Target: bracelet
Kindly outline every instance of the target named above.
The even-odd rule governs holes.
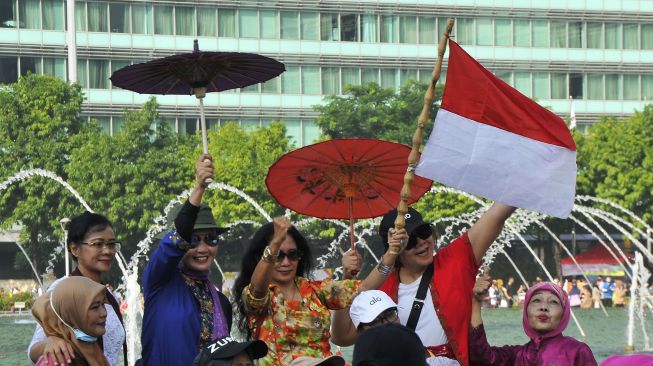
[[[382,262],[383,257],[382,257],[377,266],[378,271],[382,274],[382,275],[387,276],[392,272],[393,268],[393,266],[387,265]]]
[[[273,264],[276,262],[277,257],[274,253],[273,255],[271,248],[268,246],[266,246],[263,252],[263,254],[261,258],[261,260],[268,263]]]
[[[268,300],[269,291],[263,295],[264,296],[260,298],[256,298],[253,293],[252,288],[252,284],[250,283],[245,289],[245,295],[249,303],[250,303],[256,306],[264,303]]]

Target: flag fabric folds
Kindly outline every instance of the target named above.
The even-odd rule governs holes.
[[[563,218],[570,214],[575,196],[576,168],[576,146],[565,122],[553,113],[511,87],[482,66],[453,41],[449,40],[449,58],[446,83],[442,103],[435,120],[435,125],[417,167],[416,174],[481,197],[506,204]]]

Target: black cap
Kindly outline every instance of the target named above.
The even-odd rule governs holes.
[[[202,349],[196,360],[196,365],[202,366],[206,366],[213,360],[227,360],[232,358],[243,352],[245,352],[254,360],[264,357],[268,351],[267,345],[263,341],[259,340],[239,342],[228,336],[217,340]]]
[[[407,212],[404,216],[405,220],[405,227],[406,231],[409,236],[413,233],[414,230],[423,225],[429,225],[428,223],[424,222],[421,214],[417,211],[411,207],[409,207]],[[380,235],[385,248],[387,249],[388,245],[387,236],[390,228],[394,228],[394,222],[397,216],[397,210],[393,209],[384,215],[381,221],[379,228],[379,235]]]
[[[388,323],[368,329],[361,334],[356,342],[353,354],[352,366],[358,366],[362,364],[372,364],[380,366],[394,366],[398,365],[407,366],[426,366],[424,346],[416,333],[408,328],[402,325],[394,323]]]

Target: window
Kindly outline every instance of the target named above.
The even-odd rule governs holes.
[[[610,49],[621,49],[621,25],[613,23],[605,23],[605,48]],[[625,85],[624,90],[625,92]]]
[[[91,119],[93,120],[97,123],[101,130],[104,134],[110,135],[111,131],[111,120],[109,116],[96,116]]]
[[[640,96],[639,91],[640,91],[639,82],[639,74],[623,74],[623,100],[640,100]]]
[[[342,78],[342,84],[343,88],[348,85],[360,85],[360,69],[356,68],[344,68],[344,66],[341,70]]]
[[[177,6],[175,9],[175,26],[176,34],[179,35],[194,36],[196,27],[195,22],[195,9],[192,7],[186,7]]]
[[[495,19],[495,31],[494,35],[495,37],[494,44],[497,46],[512,46],[512,24],[510,19]]]
[[[392,69],[381,69],[381,86],[384,88],[389,88],[395,90],[397,89],[397,85],[398,85],[396,78],[396,71],[398,70]]]
[[[357,42],[358,40],[358,14],[343,14],[340,19],[341,25],[341,33],[340,38],[342,41]]]
[[[483,46],[493,46],[494,36],[493,27],[491,18],[476,18],[476,30],[477,40],[476,44]]]
[[[302,132],[301,121],[293,119],[287,119],[283,121],[285,125],[286,129],[286,134],[289,138],[291,144],[295,146],[300,146],[301,142]]]
[[[321,13],[320,16],[320,32],[322,41],[339,41],[338,14]]]
[[[567,22],[551,21],[550,24],[550,30],[551,48],[566,48],[567,46],[566,28]]]
[[[127,4],[119,3],[110,3],[109,5],[110,27],[110,31],[116,33],[129,33],[129,7]]]
[[[66,80],[66,75],[65,60],[62,58],[43,58],[43,74],[54,76],[63,80]]]
[[[240,89],[241,93],[259,93],[259,83],[256,83]]]
[[[456,33],[457,39],[459,44],[464,45],[474,45],[474,20],[470,18],[458,18],[455,24],[456,28]]]
[[[378,29],[377,16],[373,14],[362,14],[361,17],[361,41],[363,42],[374,43],[378,41],[378,34],[377,36]]]
[[[642,96],[642,100],[649,101],[653,101],[653,75],[649,74],[642,74],[641,76]]]
[[[405,85],[408,81],[412,80],[416,80],[418,79],[417,74],[417,69],[401,69],[400,71],[401,85]]]
[[[567,75],[563,73],[551,73],[551,99],[567,99],[569,95],[567,88]]]
[[[322,70],[322,94],[329,95],[336,95],[340,94],[339,75],[339,68],[323,67]]]
[[[399,34],[401,43],[417,44],[417,16],[401,16],[400,19],[400,29]]]
[[[568,48],[582,48],[582,44],[583,22],[569,22],[568,25]]]
[[[300,14],[301,40],[319,40],[319,35],[318,20],[319,14],[311,12],[301,12]]]
[[[290,39],[295,40],[299,39],[299,12],[291,12],[281,11],[280,14],[280,31],[282,39]]]
[[[361,68],[361,80],[362,84],[373,82],[378,84],[379,82],[378,77],[379,71],[380,70],[376,69],[363,68],[362,70]]]
[[[605,77],[605,100],[618,100],[621,98],[620,75],[614,74],[606,74]]]
[[[419,44],[428,44],[433,45],[437,43],[437,37],[438,35],[436,31],[436,17],[419,17]]]
[[[286,71],[281,74],[281,89],[282,93],[287,94],[300,94],[301,90],[299,66],[286,66]]]
[[[641,24],[640,28],[641,30],[641,49],[648,50],[653,50],[653,24]]]
[[[25,77],[28,73],[37,74],[41,74],[41,61],[40,57],[28,57],[24,56],[20,58],[20,75]]]
[[[530,21],[521,19],[515,19],[514,22],[514,45],[518,47],[531,47],[531,40]]]
[[[122,68],[127,66],[130,65],[130,61],[128,60],[124,60],[112,59],[111,62],[111,74],[112,74],[116,71],[122,69]]]
[[[320,94],[320,76],[319,67],[315,66],[302,66],[301,69],[302,93],[305,94]]]
[[[43,29],[48,30],[65,30],[64,21],[65,23],[64,12],[64,4],[62,0],[42,0]]]
[[[276,11],[268,10],[259,10],[260,30],[260,37],[264,39],[279,39],[279,28],[277,24],[278,13]]]
[[[18,75],[17,57],[0,57],[0,83],[12,83],[17,81]]]
[[[198,7],[197,10],[197,35],[200,36],[214,37],[217,35],[216,16],[216,8],[208,8]]]
[[[549,73],[537,72],[532,74],[533,82],[533,97],[539,99],[548,99],[550,98],[548,74]]]
[[[173,21],[173,6],[164,6],[158,5],[154,7],[154,12],[155,26],[154,28],[155,34],[168,35],[172,35],[174,22]]]
[[[122,127],[124,123],[124,118],[122,117],[118,117],[114,116],[113,118],[112,116],[112,135],[117,135],[122,129]]]
[[[0,28],[15,28],[19,25],[17,23],[17,18],[15,8],[15,1],[0,1]]]
[[[306,145],[314,143],[315,141],[319,139],[321,133],[320,129],[316,124],[314,120],[302,120],[303,133],[303,137],[302,142]]]
[[[549,47],[549,36],[548,38],[549,33],[547,21],[543,20],[533,20],[531,24],[532,24],[532,43],[533,47],[542,47],[546,48]]]
[[[388,16],[384,15],[380,17],[380,41],[386,43],[398,43],[398,16]]]
[[[498,71],[494,73],[496,77],[497,77],[508,84],[511,85],[512,80],[512,73],[509,71]]]
[[[41,29],[41,22],[40,5],[39,0],[23,0],[18,3],[19,7],[20,27],[28,29]]]
[[[573,74],[569,74],[569,92],[570,96],[574,99],[583,99],[583,75],[581,74],[571,73]]]
[[[144,5],[132,4],[132,29],[133,33],[140,34],[152,34],[153,27],[152,12],[152,5]]]
[[[513,86],[523,94],[530,97],[532,95],[531,91],[531,87],[530,74],[526,72],[514,72],[514,81],[515,85]]]
[[[257,38],[259,34],[258,29],[258,15],[256,10],[248,9],[244,10],[242,8],[239,12],[239,37],[246,38]]]
[[[87,2],[88,16],[88,30],[91,32],[108,32],[108,13],[107,8],[108,4],[103,2]]]
[[[219,37],[236,37],[236,17],[234,9],[218,9],[218,33]]]
[[[587,74],[588,88],[588,99],[593,100],[604,100],[603,89],[603,74]]]
[[[84,88],[88,88],[87,67],[87,59],[78,59],[77,62],[77,81],[83,89]]]
[[[275,78],[269,80],[263,83],[261,89],[262,89],[262,93],[266,93],[279,94],[281,91],[280,79],[279,77],[275,77]]]
[[[638,24],[623,24],[623,43],[624,49],[639,49],[639,31]]]
[[[603,23],[587,23],[587,48],[603,48]]]
[[[79,31],[87,31],[86,7],[86,2],[76,2],[75,11],[75,18],[76,30]]]
[[[89,59],[89,88],[94,89],[108,89],[109,83],[109,64],[108,60],[97,60]]]

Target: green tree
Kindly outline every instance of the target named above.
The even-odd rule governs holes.
[[[89,131],[88,125],[80,115],[83,97],[79,85],[72,86],[57,78],[30,74],[0,89],[0,177],[9,177],[24,169],[33,168],[41,168],[49,170],[67,180],[67,176],[63,167],[69,163],[72,153],[79,145],[70,140],[70,136],[86,136]],[[56,245],[60,235],[59,222],[63,212],[70,212],[75,205],[73,196],[58,184],[48,179],[38,177],[25,180],[10,186],[0,194],[0,221],[3,229],[18,223],[22,224],[20,242],[32,255],[32,259],[39,268],[44,268],[49,254]]]

